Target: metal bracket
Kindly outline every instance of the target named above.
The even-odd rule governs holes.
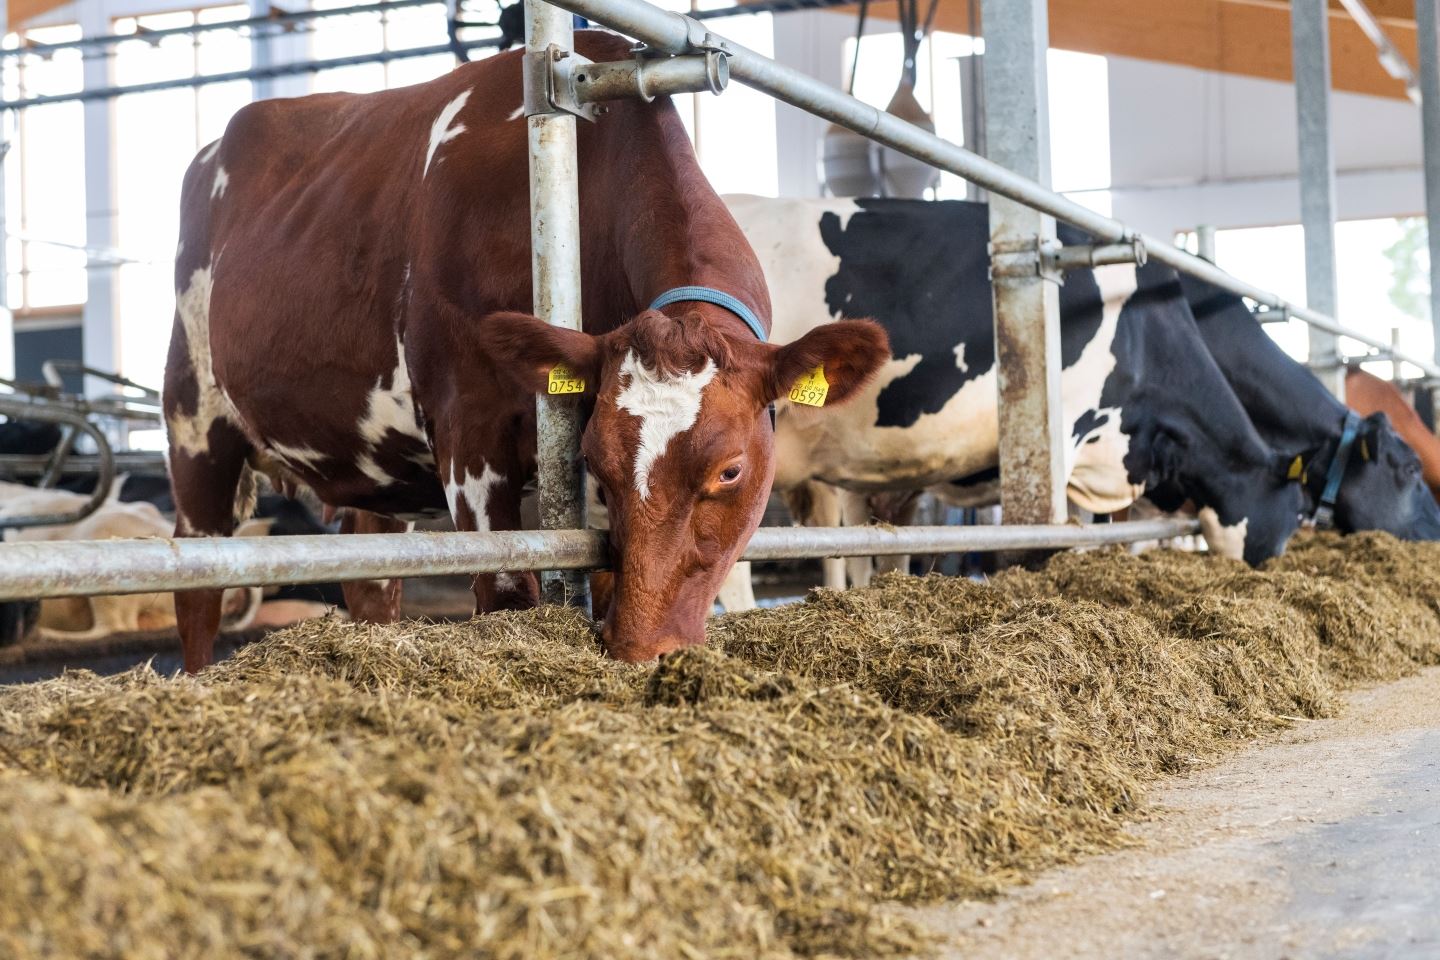
[[[522,73],[524,115],[528,117],[558,113],[568,113],[587,120],[595,121],[597,110],[593,105],[581,104],[575,95],[574,70],[579,65],[592,63],[588,59],[551,43],[544,51],[533,52],[527,51],[524,56]]]
[[[1289,308],[1276,308],[1263,304],[1257,304],[1251,315],[1261,324],[1288,323],[1292,318]]]
[[[1033,278],[1038,277],[1063,285],[1063,275],[1057,266],[1061,244],[1054,238],[1043,239],[1036,234],[1011,241],[991,242],[988,247],[990,258],[990,275],[992,280]]]
[[[659,97],[685,93],[709,92],[717,95],[725,90],[729,81],[728,54],[721,45],[711,44],[700,52],[672,57],[643,48],[637,49],[632,59],[618,62],[596,62],[552,44],[544,53],[526,53],[524,64],[524,112],[527,117],[562,112],[593,121],[604,111],[596,103],[612,100],[634,98],[649,102]]]
[[[1063,285],[1065,272],[1114,264],[1131,263],[1144,266],[1149,255],[1139,237],[1117,243],[1084,245],[1061,245],[1058,240],[1031,236],[1018,241],[989,244],[992,278],[1026,278],[1038,276]]]
[[[1054,265],[1061,271],[1066,272],[1108,265],[1133,263],[1137,266],[1144,266],[1148,259],[1148,253],[1141,238],[1135,237],[1130,240],[1104,244],[1069,245],[1059,248]]]

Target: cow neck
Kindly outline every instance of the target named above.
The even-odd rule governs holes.
[[[621,173],[625,181],[613,194],[620,208],[614,218],[618,261],[623,264],[629,302],[623,315],[632,317],[668,290],[691,286],[710,288],[737,298],[755,314],[764,330],[770,329],[770,303],[759,264],[738,226],[699,168],[691,146],[673,106],[659,103],[652,105],[629,104],[637,110],[637,123],[648,129],[658,149],[629,152],[634,158]],[[727,335],[754,341],[756,337],[742,319],[720,306],[686,300],[662,308],[672,318],[698,312],[713,326]]]
[[[1206,350],[1179,290],[1165,286],[1140,289],[1122,314],[1116,343],[1136,343],[1145,355],[1129,362],[1121,359],[1120,364],[1164,373],[1145,377],[1138,396],[1119,399],[1157,418],[1155,424],[1202,437],[1204,442],[1184,445],[1193,450],[1219,450],[1231,465],[1262,468],[1270,463],[1272,451],[1248,415],[1238,396],[1228,385],[1217,360]],[[1208,483],[1216,463],[1186,457],[1179,474],[1187,485]]]
[[[1203,340],[1264,440],[1282,454],[1316,456],[1326,448],[1333,450],[1340,438],[1347,410],[1307,369],[1285,353],[1261,328],[1239,297],[1187,278],[1182,281]]]

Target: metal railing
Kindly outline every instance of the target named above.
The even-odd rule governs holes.
[[[579,570],[601,566],[606,560],[605,535],[597,531],[551,529],[547,531],[166,540],[95,543],[9,544],[0,549],[0,599],[174,590],[329,580],[345,580],[525,570]],[[639,0],[561,0],[553,5],[640,39],[656,50],[677,55],[719,49],[725,53],[733,79],[1091,233],[1101,242],[1144,247],[1152,258],[1300,320],[1385,351],[1391,344],[1343,327],[1332,318],[1289,303],[1161,240],[1146,236],[936,136],[709,31],[698,19],[665,11]],[[764,528],[756,532],[743,556],[748,560],[1063,548],[1169,538],[1197,533],[1196,521],[1160,520],[1084,526]],[[1440,369],[1423,359],[1398,355],[1438,378]],[[551,482],[549,496],[575,497],[576,491]],[[542,469],[542,494],[548,482]]]
[[[503,572],[532,569],[581,570],[604,566],[607,558],[605,535],[602,531],[553,530],[476,533],[419,533],[83,542],[12,543],[0,547],[0,601],[50,597],[157,592],[203,588]],[[1162,519],[1086,526],[761,528],[753,537],[742,559],[751,560],[1070,548],[1169,538],[1196,533],[1197,521]]]
[[[695,52],[707,43],[728,53],[731,78],[812,114],[848,128],[892,148],[1091,233],[1102,242],[1133,244],[1140,241],[1150,258],[1319,329],[1353,340],[1421,369],[1427,377],[1440,379],[1440,365],[1406,352],[1392,352],[1390,341],[1344,326],[1328,315],[1291,303],[1276,294],[1235,277],[1219,267],[1164,240],[1137,231],[908,122],[865,103],[825,83],[764,56],[714,32],[695,18],[657,8],[644,0],[553,0],[555,5],[644,42],[658,50],[674,55]]]

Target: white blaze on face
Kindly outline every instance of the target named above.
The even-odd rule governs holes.
[[[718,371],[711,358],[699,372],[687,371],[676,376],[666,377],[646,367],[631,349],[627,354],[620,371],[622,388],[616,400],[616,406],[640,420],[639,442],[635,457],[634,485],[642,500],[648,499],[650,472],[672,439],[692,427],[700,412],[703,390],[713,379]]]
[[[1233,559],[1242,560],[1248,526],[1248,517],[1235,524],[1227,526],[1222,524],[1215,510],[1209,507],[1199,509],[1198,516],[1203,534],[1212,552]]]
[[[470,94],[468,89],[458,95],[444,107],[432,124],[425,164],[422,173],[422,178],[428,174],[428,169],[439,147],[465,131],[466,127],[462,124],[450,125],[457,115],[464,106]]]

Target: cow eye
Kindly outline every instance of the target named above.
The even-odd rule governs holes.
[[[719,475],[719,482],[723,484],[733,484],[739,479],[742,473],[742,468],[740,464],[732,464],[724,469]]]

